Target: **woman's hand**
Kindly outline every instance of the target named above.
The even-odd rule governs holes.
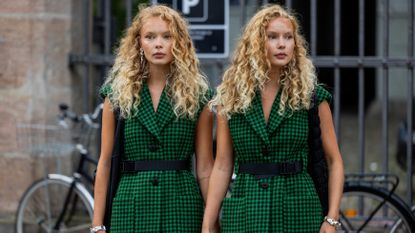
[[[324,221],[321,226],[319,233],[335,233],[337,232],[336,227],[335,227],[331,225],[325,221]]]

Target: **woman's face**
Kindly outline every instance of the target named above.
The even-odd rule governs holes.
[[[170,64],[173,60],[172,47],[173,39],[168,27],[168,23],[159,17],[149,17],[144,23],[141,29],[140,34],[140,38],[141,46],[144,51],[144,55],[150,66],[156,66],[161,67],[165,66],[169,67]]]
[[[267,56],[271,64],[271,70],[279,69],[285,65],[289,63],[293,56],[294,52],[295,43],[294,38],[294,29],[292,24],[290,20],[282,17],[278,17],[271,20],[266,29],[266,35],[267,37],[266,42],[266,46]]]

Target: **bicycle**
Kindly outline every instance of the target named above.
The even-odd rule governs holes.
[[[97,159],[89,155],[88,149],[90,136],[94,129],[100,128],[97,122],[102,108],[102,104],[98,105],[92,114],[83,114],[79,116],[69,111],[67,105],[61,104],[60,111],[59,124],[67,128],[68,124],[65,120],[70,119],[72,123],[81,127],[83,134],[78,136],[88,138],[87,142],[83,144],[77,144],[76,148],[79,153],[80,157],[76,170],[71,176],[67,176],[60,174],[48,174],[43,178],[33,183],[25,192],[20,200],[16,214],[16,223],[15,225],[16,233],[41,232],[87,232],[92,220],[94,199],[86,185],[93,185],[93,178],[84,167],[89,163],[96,167],[97,163]]]
[[[341,203],[340,220],[343,232],[362,232],[366,233],[373,232],[388,232],[392,233],[415,232],[415,220],[411,210],[399,196],[394,193],[399,183],[399,178],[394,175],[384,174],[362,175],[351,174],[346,176],[343,197]]]

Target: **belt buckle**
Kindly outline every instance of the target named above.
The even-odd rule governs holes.
[[[121,162],[121,167],[120,165],[121,172],[125,172],[125,162]]]
[[[280,164],[280,170],[281,168],[280,175],[289,175],[290,173],[288,171],[289,164],[286,162],[284,162]]]

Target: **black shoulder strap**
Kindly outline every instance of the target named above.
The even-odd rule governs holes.
[[[123,143],[124,145],[124,126],[125,120],[114,112],[116,121],[115,138],[112,155],[111,160],[111,164],[109,180],[107,191],[106,204],[104,219],[104,224],[106,227],[108,233],[110,232],[110,228],[112,207],[112,202],[117,190],[120,178],[120,165],[124,148]]]
[[[327,163],[325,159],[324,151],[322,145],[320,123],[320,119],[318,113],[318,103],[317,98],[315,93],[313,93],[312,100],[312,106],[310,109],[308,114],[309,118],[309,136],[308,140],[309,148],[309,154],[308,171],[313,180],[317,193],[319,197],[322,208],[322,213],[324,217],[328,212],[328,172]]]
[[[309,134],[308,136],[310,152],[310,162],[318,161],[324,158],[324,153],[321,151],[322,149],[321,133],[320,124],[320,120],[318,112],[318,103],[317,96],[315,92],[313,92],[311,102],[311,108],[310,108],[308,113],[309,129]]]
[[[309,119],[311,122],[312,123],[317,123],[315,122],[319,121],[318,110],[318,103],[317,96],[315,92],[313,92],[311,99],[311,107],[309,111]]]
[[[123,151],[123,147],[124,135],[124,120],[122,117],[118,117],[116,114],[116,121],[115,136],[114,134],[115,139],[114,143],[112,156],[114,157],[122,155]]]

